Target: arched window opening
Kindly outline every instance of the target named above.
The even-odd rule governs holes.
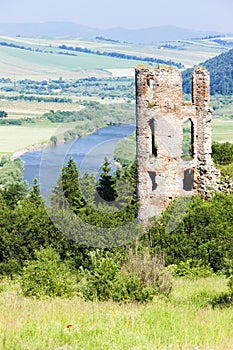
[[[149,176],[149,177],[151,181],[151,189],[152,191],[156,190],[157,186],[156,179],[156,173],[151,171],[148,172]]]
[[[150,87],[151,93],[151,99],[155,100],[156,98],[156,81],[153,79],[148,79],[147,82],[149,89]]]
[[[182,151],[182,159],[185,160],[190,160],[193,158],[194,152],[194,137],[193,122],[189,119],[188,119],[184,122],[183,127],[183,132]]]
[[[155,156],[156,158],[157,156],[157,150],[156,133],[156,121],[153,119],[151,119],[149,123],[151,131],[151,154]]]
[[[186,191],[192,191],[193,187],[194,179],[194,173],[193,169],[187,169],[184,171],[183,188]]]

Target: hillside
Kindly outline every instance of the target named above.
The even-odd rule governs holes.
[[[211,93],[212,95],[217,94],[228,95],[233,94],[233,48],[227,52],[223,53],[200,64],[201,65],[205,66],[208,70],[210,74],[210,81]],[[185,93],[191,93],[191,79],[193,68],[183,71],[183,89]]]
[[[187,68],[207,59],[214,57],[224,51],[229,50],[224,45],[207,40],[187,40],[174,42],[158,43],[155,45],[145,45],[129,44],[109,41],[105,38],[96,40],[83,40],[75,38],[52,37],[48,38],[28,37],[16,36],[12,37],[0,35],[0,54],[1,58],[0,73],[0,77],[12,78],[14,75],[17,80],[25,78],[34,79],[46,79],[57,78],[61,76],[64,78],[107,77],[112,75],[129,76],[134,76],[134,67],[141,63],[183,65]]]

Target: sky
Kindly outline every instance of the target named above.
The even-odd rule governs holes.
[[[0,23],[19,23],[34,22],[61,21],[72,22],[93,27],[103,28],[120,27],[134,29],[151,27],[165,25],[174,25],[185,28],[200,30],[211,30],[223,32],[233,32],[233,22],[232,18],[233,10],[233,0],[145,0],[74,0],[1,0]]]

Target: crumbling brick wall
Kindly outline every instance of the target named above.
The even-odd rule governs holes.
[[[220,172],[215,168],[211,158],[211,123],[212,113],[210,107],[210,88],[208,71],[202,67],[197,67],[193,73],[193,84],[192,103],[186,103],[182,101],[182,79],[181,74],[177,68],[169,66],[163,66],[156,68],[142,66],[136,69],[136,113],[137,127],[136,131],[137,159],[137,193],[140,204],[139,222],[147,222],[149,217],[160,214],[175,197],[193,195],[199,193],[209,196],[211,189],[217,188]],[[185,120],[189,120],[191,131],[191,158],[185,160],[182,156],[183,129]]]

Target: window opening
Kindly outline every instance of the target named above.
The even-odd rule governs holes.
[[[183,188],[186,191],[191,191],[193,189],[194,177],[194,173],[193,169],[187,169],[184,171]]]
[[[151,93],[151,99],[156,99],[156,81],[153,79],[148,79],[147,82],[149,89],[150,87]]]
[[[189,119],[188,119],[184,122],[183,127],[183,132],[182,151],[182,159],[185,160],[190,160],[193,158],[194,152],[194,137],[193,122]]]
[[[150,125],[151,133],[151,154],[153,154],[156,158],[157,156],[157,150],[156,133],[156,121],[153,119],[151,119],[149,125]]]
[[[156,190],[157,186],[156,179],[156,173],[154,172],[150,172],[152,171],[148,172],[151,182],[151,187],[152,191]]]

